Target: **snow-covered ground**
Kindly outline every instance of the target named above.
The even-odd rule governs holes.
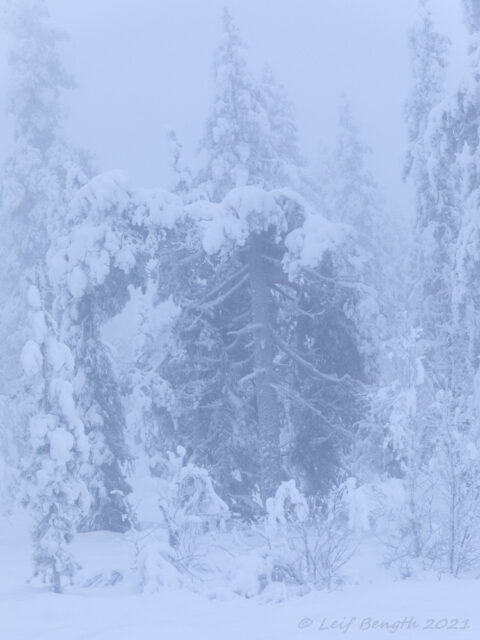
[[[367,638],[382,640],[389,638],[456,638],[477,640],[480,636],[480,582],[472,580],[387,581],[386,576],[368,584],[346,586],[342,591],[320,592],[282,602],[268,603],[236,597],[213,599],[184,591],[163,591],[154,595],[138,595],[133,579],[122,580],[113,586],[99,586],[101,576],[112,576],[112,569],[128,575],[133,559],[133,546],[121,536],[101,532],[77,537],[76,552],[84,568],[80,578],[85,586],[73,589],[66,594],[56,595],[28,584],[30,565],[28,538],[20,535],[18,524],[6,520],[0,524],[0,640],[286,640],[322,638]]]

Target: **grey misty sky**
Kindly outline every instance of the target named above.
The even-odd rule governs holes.
[[[400,215],[409,205],[410,195],[400,179],[405,149],[404,103],[411,84],[406,32],[416,18],[417,0],[47,0],[54,24],[69,34],[70,39],[62,48],[63,59],[79,85],[66,101],[68,111],[67,130],[72,142],[94,152],[99,170],[123,169],[135,184],[143,186],[165,186],[168,177],[166,131],[174,127],[184,145],[187,159],[195,163],[195,151],[212,100],[211,58],[220,36],[221,10],[229,7],[248,47],[247,55],[251,70],[259,73],[267,61],[295,104],[301,144],[307,158],[315,160],[320,144],[333,144],[340,96],[345,93],[362,128],[365,139],[372,149],[371,166],[393,212]],[[453,86],[467,71],[465,32],[462,21],[460,0],[430,0],[439,28],[453,39],[453,51],[449,82]],[[0,120],[1,156],[8,151],[9,121],[2,115]],[[5,41],[0,47],[0,97],[6,89]]]

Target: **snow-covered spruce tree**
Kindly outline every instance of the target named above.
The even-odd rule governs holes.
[[[79,236],[85,228],[80,225],[90,212],[72,212],[69,204],[76,192],[87,180],[81,167],[89,167],[84,155],[70,150],[63,137],[61,129],[62,111],[60,103],[61,90],[72,85],[61,64],[55,47],[60,36],[45,24],[46,10],[42,1],[26,0],[19,3],[11,3],[8,17],[17,44],[11,56],[14,72],[14,83],[11,95],[11,109],[15,116],[15,151],[8,163],[2,191],[2,213],[8,217],[6,228],[11,230],[10,248],[13,253],[9,269],[16,268],[17,272],[10,282],[25,282],[21,274],[29,273],[30,281],[39,283],[41,297],[56,323],[61,341],[70,345],[75,361],[75,393],[79,400],[78,408],[90,441],[90,477],[88,485],[93,498],[90,517],[83,520],[82,528],[125,528],[127,509],[122,495],[128,490],[120,467],[126,456],[123,439],[120,401],[107,350],[99,337],[103,318],[116,313],[113,297],[98,288],[76,304],[70,303],[68,286],[58,289],[55,269],[45,269],[45,258],[51,244],[50,253],[58,256],[59,246],[70,235],[76,239],[78,253],[84,240]],[[81,286],[82,275],[79,271],[70,276],[69,286],[75,291]],[[8,293],[8,299],[22,309],[20,290]],[[125,287],[118,295],[126,297]]]
[[[324,252],[309,256],[309,276],[304,268],[288,271],[286,259],[297,251],[307,263],[309,238],[303,226],[309,207],[294,193],[268,190],[290,187],[297,172],[298,156],[294,124],[289,119],[289,108],[270,75],[257,84],[247,73],[238,34],[228,13],[224,15],[224,39],[215,57],[216,98],[202,146],[207,160],[205,169],[195,178],[186,217],[174,233],[168,235],[159,254],[159,299],[172,295],[181,310],[172,332],[173,339],[157,372],[175,392],[175,411],[161,411],[159,434],[169,434],[173,444],[182,443],[194,460],[212,470],[223,497],[244,514],[253,514],[258,507],[250,500],[255,487],[260,487],[262,498],[273,496],[291,459],[296,458],[296,439],[308,448],[315,440],[320,444],[337,436],[346,434],[357,421],[348,402],[347,417],[331,408],[344,405],[339,399],[351,395],[360,369],[342,361],[347,351],[356,350],[354,329],[342,310],[347,297],[336,285],[335,259],[328,255],[320,266],[316,258]],[[319,215],[317,232],[313,219],[309,220],[311,235],[321,246],[323,231],[330,237],[332,228]],[[317,476],[325,475],[334,458],[325,447],[315,462]],[[301,436],[306,412],[312,425],[310,442]],[[330,331],[333,364],[326,355],[324,331]],[[332,312],[322,325],[322,318],[327,307]],[[295,331],[300,317],[304,331]],[[310,485],[311,490],[319,488],[317,480]],[[287,236],[293,244],[290,252]]]
[[[383,199],[368,167],[367,156],[369,149],[362,139],[359,126],[353,119],[348,101],[342,99],[337,140],[333,153],[324,153],[322,163],[308,186],[313,201],[331,221],[347,225],[355,234],[355,244],[346,255],[339,252],[317,267],[303,273],[303,287],[312,302],[311,318],[299,318],[296,331],[304,333],[306,326],[309,346],[303,345],[304,352],[314,349],[325,370],[335,371],[339,377],[348,374],[343,385],[324,389],[325,397],[321,398],[321,391],[316,384],[317,407],[331,423],[356,426],[356,435],[346,447],[347,434],[338,429],[336,450],[343,440],[343,453],[351,453],[342,465],[354,475],[371,476],[377,461],[383,457],[383,435],[377,419],[377,391],[391,375],[391,366],[382,354],[390,335],[394,335],[395,299],[398,282],[392,249],[394,244]],[[304,425],[303,451],[296,451],[296,461],[307,455],[318,471],[309,475],[320,480],[322,473],[319,461],[327,459],[333,463],[332,471],[338,464],[332,449],[332,436],[327,437],[328,429],[323,434],[323,444],[318,433],[319,417],[306,414],[300,423]],[[337,408],[326,417],[334,397],[342,399],[335,402]],[[363,385],[351,385],[352,378],[363,381]],[[328,455],[321,454],[324,447],[331,447]],[[325,345],[325,334],[330,338]]]
[[[364,244],[375,241],[374,236],[379,234],[381,226],[379,218],[382,214],[379,192],[378,188],[367,166],[367,155],[372,152],[362,139],[359,125],[353,117],[352,110],[347,98],[343,96],[340,103],[338,123],[338,133],[335,148],[331,160],[332,165],[330,170],[331,192],[331,201],[329,205],[332,217],[341,222],[351,225],[358,231],[361,240]]]
[[[480,83],[479,65],[480,61],[480,3],[475,0],[464,0],[465,18],[470,38],[469,49],[471,67],[469,82],[457,92],[454,114],[456,120],[455,133],[457,137],[457,163],[462,173],[462,191],[461,217],[454,258],[455,274],[453,280],[453,319],[456,324],[459,346],[463,352],[460,360],[455,363],[454,394],[463,394],[455,414],[455,428],[449,431],[449,439],[442,466],[443,474],[450,490],[450,500],[455,509],[450,509],[448,527],[448,569],[454,573],[480,565],[478,550],[480,538],[480,473],[478,463],[480,447],[479,412],[480,408],[478,385],[479,378],[480,326],[478,318],[480,307],[480,298],[476,290],[480,272],[478,208],[480,189],[480,166],[478,158],[480,127],[480,111],[479,107]]]
[[[252,354],[241,350],[245,338],[234,339],[234,332],[239,330],[234,317],[240,315],[240,323],[249,317],[248,310],[241,308],[236,313],[235,306],[249,304],[248,293],[232,301],[229,294],[245,284],[248,268],[246,264],[210,256],[199,246],[185,252],[185,258],[179,261],[173,278],[177,280],[176,289],[182,295],[176,301],[188,311],[181,316],[177,330],[179,341],[165,365],[165,375],[177,390],[181,412],[178,437],[198,459],[215,469],[215,476],[221,483],[225,495],[237,495],[235,502],[248,502],[255,476],[257,472],[253,447],[254,437],[252,427],[255,422],[250,401],[244,404],[236,380],[241,374],[231,371],[232,357],[229,353],[236,346],[237,369],[242,370],[242,359],[248,362]],[[259,145],[267,140],[262,130],[268,123],[265,111],[255,94],[255,85],[247,72],[242,53],[243,47],[230,15],[225,11],[223,18],[224,36],[215,58],[214,69],[216,84],[215,104],[201,147],[208,157],[205,168],[195,182],[195,191],[214,201],[221,200],[232,188],[246,184],[264,184],[264,171],[260,166],[266,162]],[[177,367],[186,356],[196,363],[189,376],[181,383],[177,376],[184,374],[185,366]],[[273,465],[280,474],[281,464],[278,455]],[[252,505],[240,509],[252,512]],[[228,316],[232,316],[233,322],[228,327]],[[202,305],[208,310],[207,314],[201,312]],[[219,323],[226,325],[220,331]],[[264,447],[268,438],[266,433]]]
[[[135,218],[137,212],[145,209],[144,203],[128,187],[121,176],[112,173],[97,176],[88,182],[72,200],[68,213],[70,229],[53,244],[48,257],[49,275],[54,287],[57,304],[61,309],[61,335],[74,354],[76,365],[74,384],[79,406],[90,446],[90,463],[85,476],[92,499],[90,512],[81,525],[83,530],[106,529],[123,532],[130,527],[129,509],[126,497],[130,490],[126,479],[129,454],[126,444],[125,411],[120,398],[119,381],[113,368],[111,355],[102,335],[103,325],[123,309],[129,297],[129,286],[137,286],[144,280],[143,244],[145,237],[142,214]]]
[[[242,386],[241,380],[252,372],[252,352],[245,346],[250,340],[247,332],[241,330],[243,326],[251,324],[250,315],[251,300],[247,286],[247,266],[230,254],[219,255],[217,249],[206,251],[199,238],[192,244],[176,244],[180,238],[177,234],[175,244],[164,248],[160,258],[160,294],[167,283],[165,294],[172,295],[181,312],[175,321],[171,339],[159,369],[160,375],[174,391],[175,401],[173,408],[158,415],[161,427],[157,434],[183,443],[196,462],[208,465],[220,483],[222,494],[232,499],[238,510],[251,514],[255,507],[250,501],[250,494],[257,479],[257,457],[254,449],[256,416],[253,401],[251,379],[245,379]],[[192,219],[188,224],[198,228],[198,218],[191,212]],[[220,205],[215,213],[220,218],[222,214]],[[213,224],[222,222],[216,219]]]
[[[235,336],[245,322],[252,323],[248,309],[251,305],[251,296],[244,286],[255,269],[261,277],[255,251],[251,251],[249,265],[246,253],[240,260],[237,256],[224,257],[205,252],[202,246],[186,246],[187,235],[179,244],[177,238],[172,238],[171,250],[162,252],[169,264],[160,263],[161,283],[164,297],[173,291],[166,284],[165,274],[173,271],[171,280],[176,280],[173,292],[180,295],[175,301],[186,310],[179,319],[177,330],[178,341],[166,361],[163,374],[177,391],[181,417],[177,422],[179,431],[176,436],[199,461],[215,469],[215,476],[221,483],[225,495],[236,496],[235,501],[248,502],[257,471],[253,444],[255,419],[251,401],[244,403],[236,381],[249,372],[253,355],[243,345],[251,340],[246,334]],[[224,36],[215,58],[214,69],[216,84],[215,104],[201,146],[207,158],[205,168],[195,180],[193,194],[217,202],[223,199],[231,189],[245,184],[265,186],[273,169],[274,154],[265,131],[268,126],[268,116],[256,93],[256,86],[246,70],[240,38],[229,14],[225,12],[223,18]],[[265,473],[276,475],[271,482],[271,490],[275,489],[281,475],[281,463],[278,451],[278,433],[267,434],[267,429],[279,429],[275,393],[268,381],[262,390],[259,408],[264,420],[262,440],[265,456],[269,455],[271,460]],[[265,294],[265,285],[258,277],[259,288],[251,294],[263,299],[257,312],[267,314],[268,298]],[[271,339],[267,336],[264,354],[257,349],[255,358],[271,360]],[[186,357],[195,363],[186,377],[182,362]],[[252,511],[252,507],[243,505],[242,510]],[[237,291],[238,297],[230,297]]]
[[[50,241],[65,227],[65,214],[68,200],[85,179],[83,168],[88,164],[83,154],[70,149],[63,136],[61,99],[62,91],[72,85],[63,68],[57,50],[57,45],[62,36],[48,25],[48,13],[42,0],[22,0],[5,3],[5,22],[12,39],[9,111],[13,118],[14,145],[2,175],[0,210],[2,224],[1,255],[3,277],[1,285],[2,308],[1,332],[6,348],[1,350],[2,365],[9,373],[2,377],[3,388],[11,403],[21,407],[17,414],[23,423],[15,424],[12,410],[7,428],[16,431],[20,444],[20,464],[25,482],[24,488],[19,490],[32,513],[35,569],[56,591],[61,590],[64,579],[72,577],[76,565],[66,549],[88,504],[80,474],[88,449],[83,432],[83,425],[77,413],[72,387],[73,361],[67,348],[58,337],[56,315],[45,267],[45,257]],[[22,350],[23,372],[13,359],[14,351],[19,364]]]
[[[245,47],[229,12],[224,9],[223,16],[223,35],[221,43],[215,54],[213,68],[215,84],[215,92],[213,108],[208,120],[205,134],[200,143],[200,148],[206,155],[205,167],[195,181],[195,186],[203,191],[208,199],[218,203],[233,188],[246,185],[271,186],[266,183],[273,170],[273,162],[275,158],[272,147],[272,139],[267,133],[269,125],[265,102],[258,93],[258,86],[248,72],[243,54]],[[261,141],[267,146],[262,148]]]
[[[288,423],[287,408],[292,401],[317,416],[317,433],[322,428],[337,431],[323,414],[324,423],[320,423],[318,406],[330,395],[338,398],[338,389],[351,384],[348,373],[343,381],[330,370],[326,373],[316,368],[314,359],[319,353],[303,354],[308,345],[297,345],[290,304],[299,316],[302,311],[301,286],[294,280],[298,274],[295,265],[311,258],[313,263],[326,247],[336,228],[318,216],[310,215],[301,199],[296,200],[291,193],[278,190],[267,192],[257,187],[242,187],[232,190],[222,202],[217,204],[202,201],[188,205],[187,210],[200,237],[200,261],[186,254],[183,259],[184,270],[195,270],[196,276],[190,279],[196,286],[192,293],[177,280],[178,293],[194,295],[193,301],[175,297],[181,310],[172,332],[175,337],[159,369],[176,396],[174,414],[167,410],[161,431],[171,428],[175,437],[183,437],[192,447],[193,455],[200,457],[203,433],[198,428],[209,417],[206,427],[210,430],[209,447],[225,446],[230,458],[236,440],[226,438],[235,428],[239,444],[245,447],[247,433],[253,460],[261,464],[252,444],[265,437],[263,446],[280,448],[279,429]],[[256,379],[262,371],[268,372],[268,393],[272,392],[276,433],[257,434],[247,430],[266,417],[258,415],[258,396],[264,391]],[[268,302],[268,316],[257,317],[259,300],[251,294],[258,273],[250,271],[251,253],[258,248],[258,235],[264,244],[258,259],[265,272],[263,295]],[[269,346],[268,355],[255,353],[255,333],[260,327],[267,332],[268,341],[260,337],[261,346]],[[221,275],[223,279],[215,289],[207,278],[198,281],[198,264],[205,264],[204,274],[210,278]],[[318,397],[313,399],[304,393],[305,388],[295,383],[307,379],[317,387]],[[309,321],[315,320],[306,300],[304,304]],[[195,363],[185,379],[186,362]],[[212,455],[213,469],[223,461]],[[323,305],[329,304],[329,296],[323,291]],[[304,217],[308,217],[309,233],[303,227]],[[215,431],[223,422],[229,431]],[[289,280],[286,267],[291,266],[293,279]],[[318,241],[318,247],[312,248],[312,237]],[[320,229],[318,238],[313,233],[315,226]],[[227,487],[218,476],[223,492]],[[338,432],[348,431],[338,424]],[[184,276],[181,283],[189,283],[188,277]],[[218,447],[207,452],[218,454]],[[297,428],[302,420],[297,413]],[[297,368],[296,379],[291,373]]]
[[[409,352],[413,354],[403,382],[410,398],[409,407],[402,425],[397,412],[392,411],[391,424],[392,430],[401,431],[395,442],[402,461],[403,481],[406,499],[399,527],[399,549],[394,549],[394,556],[400,556],[407,567],[411,557],[428,564],[437,553],[438,540],[433,522],[432,506],[435,480],[429,481],[430,463],[435,460],[438,416],[432,417],[432,411],[436,389],[448,386],[448,381],[440,377],[452,360],[445,357],[451,341],[448,334],[452,327],[450,273],[452,243],[456,235],[456,229],[452,227],[452,195],[456,190],[446,185],[439,192],[432,183],[432,163],[429,135],[436,130],[431,124],[434,110],[440,111],[444,91],[444,80],[449,44],[447,39],[436,32],[431,14],[426,3],[419,3],[419,20],[409,35],[414,85],[406,110],[410,146],[407,157],[406,174],[415,181],[416,198],[415,241],[413,252],[412,292],[409,299],[409,322],[412,326]],[[436,174],[444,177],[450,175],[448,170]],[[436,385],[432,380],[432,374],[437,377]]]
[[[397,269],[402,260],[396,253],[396,241],[399,234],[393,219],[389,219],[384,200],[371,172],[368,167],[368,160],[371,150],[362,138],[360,127],[354,118],[348,100],[344,96],[341,102],[339,116],[339,131],[330,169],[331,191],[329,206],[333,220],[350,225],[356,232],[356,251],[354,264],[349,266],[343,275],[347,286],[351,287],[354,293],[346,313],[358,333],[358,346],[370,387],[364,397],[367,410],[362,422],[362,434],[375,446],[369,453],[373,456],[368,462],[362,454],[367,448],[363,437],[359,438],[360,448],[353,448],[353,456],[361,460],[365,468],[361,469],[361,464],[357,464],[357,472],[367,474],[372,471],[376,460],[382,457],[381,449],[374,445],[381,441],[375,408],[378,390],[389,382],[391,371],[387,359],[382,357],[387,343],[396,333],[396,325],[401,307],[398,301],[400,276]]]
[[[38,409],[29,417],[30,437],[32,450],[29,467],[25,472],[28,485],[26,492],[29,508],[33,516],[34,572],[57,593],[62,592],[65,580],[71,581],[78,566],[68,549],[81,520],[88,513],[89,497],[86,486],[82,479],[82,472],[88,458],[88,443],[82,422],[77,412],[72,381],[74,372],[74,364],[72,354],[66,345],[58,340],[55,322],[43,306],[38,285],[32,283],[28,290],[32,335],[23,347],[21,360],[27,380],[27,391]]]
[[[425,3],[421,3],[421,18],[411,37],[413,67],[416,84],[407,110],[411,146],[406,170],[415,182],[417,196],[415,237],[416,241],[411,301],[411,319],[415,344],[417,374],[412,377],[413,411],[403,438],[402,465],[404,474],[405,500],[397,557],[402,558],[408,572],[409,559],[414,558],[422,565],[456,574],[469,568],[476,560],[479,509],[478,498],[479,481],[475,453],[478,438],[472,388],[476,369],[476,359],[471,350],[474,323],[467,322],[468,306],[462,298],[461,280],[456,280],[459,270],[459,248],[464,227],[462,183],[467,185],[472,174],[463,170],[464,145],[471,143],[472,123],[467,89],[463,88],[451,98],[442,98],[442,84],[448,46],[446,40],[435,32],[431,16]]]

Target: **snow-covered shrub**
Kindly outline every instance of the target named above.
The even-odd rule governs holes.
[[[431,570],[438,555],[439,532],[434,523],[434,492],[431,478],[423,473],[416,473],[405,479],[391,479],[379,485],[375,490],[376,505],[374,510],[375,530],[385,550],[385,561],[386,565],[397,569],[401,577],[407,577],[418,571]]]
[[[386,563],[398,569],[401,577],[408,577],[419,572],[434,571],[439,574],[448,573],[455,576],[477,570],[480,566],[480,480],[478,471],[467,455],[468,447],[454,447],[452,442],[452,447],[440,446],[435,457],[422,468],[412,469],[405,478],[384,483],[378,492],[378,522],[379,536],[386,548]]]
[[[225,522],[229,516],[229,509],[217,494],[207,470],[185,461],[186,450],[179,446],[175,453],[169,452],[166,459],[157,458],[154,468],[155,473],[160,474],[158,506],[161,515],[159,525],[141,533],[138,538],[138,563],[141,575],[141,585],[144,590],[154,591],[158,586],[178,586],[210,572],[204,561],[207,551],[214,543],[215,534],[224,529]]]
[[[353,531],[349,516],[348,485],[343,485],[335,489],[324,499],[317,500],[304,498],[296,487],[294,479],[281,484],[274,497],[267,501],[267,517],[264,531],[268,546],[269,568],[268,582],[282,582],[304,588],[332,588],[342,582],[341,569],[351,557],[355,548]]]
[[[215,492],[211,479],[206,469],[198,467],[191,463],[185,464],[184,460],[186,452],[183,447],[178,447],[176,454],[169,452],[166,466],[167,478],[165,485],[165,493],[159,497],[159,504],[169,536],[169,544],[176,550],[186,551],[186,547],[191,538],[219,527],[228,516],[228,507]]]
[[[474,441],[466,434],[457,433],[450,433],[450,438],[446,441],[436,463],[438,470],[440,499],[442,507],[438,515],[443,526],[439,549],[441,553],[441,571],[450,573],[455,576],[473,571],[477,573],[480,568],[480,471],[478,463],[478,450]]]

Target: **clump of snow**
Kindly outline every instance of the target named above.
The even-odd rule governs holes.
[[[33,340],[28,340],[22,348],[21,357],[21,363],[24,371],[27,376],[35,376],[41,371],[43,364],[43,356],[39,344]]]
[[[56,428],[54,431],[48,434],[50,445],[50,454],[53,460],[66,463],[70,457],[70,453],[74,445],[74,439],[71,433],[63,428]]]
[[[300,522],[304,522],[308,519],[309,511],[307,501],[300,493],[297,488],[294,479],[288,481],[282,482],[274,497],[267,499],[266,506],[268,526],[272,533],[277,531],[279,526],[284,525],[293,520]]]
[[[48,362],[51,366],[54,372],[58,374],[63,371],[67,376],[73,374],[74,364],[74,360],[71,351],[67,345],[53,337],[49,337],[47,341],[47,354]]]
[[[285,241],[288,253],[285,259],[285,267],[290,277],[294,278],[302,268],[314,268],[320,263],[326,251],[337,249],[352,234],[352,230],[346,225],[332,222],[318,214],[309,213],[302,226],[297,228],[290,232]]]
[[[67,283],[68,289],[74,298],[81,298],[84,294],[87,288],[88,282],[87,277],[83,269],[79,266],[75,266],[68,274],[67,279]]]
[[[360,534],[370,530],[370,511],[369,498],[365,486],[357,486],[357,482],[355,478],[349,478],[345,483],[345,495],[344,499],[348,510],[349,525],[352,530]]]
[[[42,344],[45,340],[47,336],[48,331],[44,313],[40,310],[35,310],[32,315],[32,327],[34,340],[39,344]]]
[[[30,418],[29,422],[30,430],[30,436],[33,447],[38,447],[43,445],[48,433],[56,428],[57,420],[52,414],[36,414]]]
[[[135,207],[132,220],[134,224],[140,227],[162,227],[170,229],[174,227],[176,223],[183,219],[186,214],[182,202],[179,197],[165,190],[159,188],[149,190],[143,189],[137,191],[134,195],[134,201]]]
[[[37,286],[30,285],[27,292],[27,300],[29,305],[32,309],[36,310],[41,308],[41,298],[39,290]]]
[[[255,186],[245,186],[232,189],[220,204],[200,200],[187,206],[186,211],[194,220],[198,226],[202,245],[207,254],[213,254],[218,252],[227,244],[243,246],[251,233],[259,233],[272,227],[280,231],[286,231],[286,221],[284,212],[278,203],[275,191],[269,192]]]

